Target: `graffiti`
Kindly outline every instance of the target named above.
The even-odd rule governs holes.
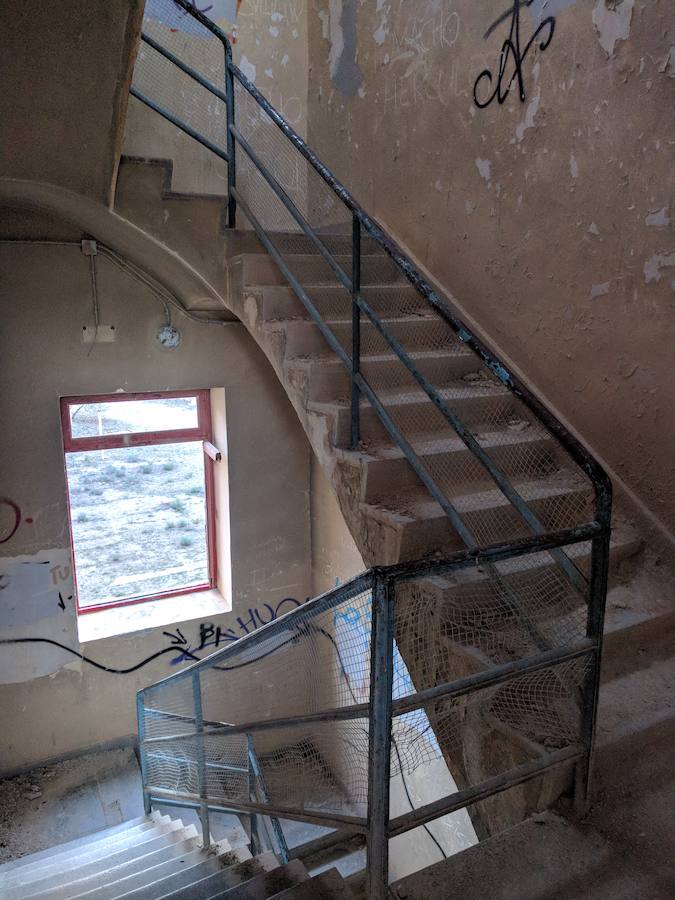
[[[55,565],[49,570],[50,572],[52,583],[55,587],[60,582],[66,581],[70,579],[72,570],[70,565],[63,566],[59,565]]]
[[[514,0],[513,6],[492,23],[485,34],[487,39],[499,25],[510,18],[509,36],[503,43],[500,51],[497,75],[495,80],[492,72],[488,67],[478,75],[474,84],[473,93],[474,102],[479,109],[487,108],[496,98],[500,105],[504,103],[509,94],[514,82],[517,80],[520,100],[525,103],[526,95],[523,65],[528,54],[535,43],[539,40],[539,49],[544,52],[551,43],[555,29],[555,17],[549,16],[542,21],[525,45],[521,48],[520,19],[520,6],[529,6],[535,0]],[[509,77],[507,70],[511,60],[513,64],[513,71]],[[489,92],[480,96],[485,89]]]
[[[20,526],[22,514],[20,508],[16,502],[6,497],[0,497],[0,507],[7,507],[10,511],[10,516],[12,520],[4,534],[0,530],[0,544],[7,543],[14,535]]]
[[[445,0],[441,5],[428,3],[423,8],[413,7],[414,12],[406,21],[402,28],[392,31],[393,50],[391,61],[387,53],[384,58],[385,64],[389,63],[393,66],[400,62],[406,66],[403,74],[388,78],[385,82],[384,99],[385,113],[389,107],[402,108],[421,105],[436,101],[446,106],[453,91],[457,93],[459,69],[456,59],[449,66],[445,60],[438,62],[438,53],[449,50],[455,45],[459,37],[461,24],[459,14],[451,8],[451,0]],[[378,43],[384,42],[384,30],[379,38],[375,36]]]
[[[212,623],[200,623],[198,645],[193,650],[180,629],[161,632],[170,640],[170,644],[125,669],[103,664],[62,643],[49,638],[35,637],[12,638],[0,639],[0,645],[16,645],[34,643],[50,645],[63,650],[98,670],[112,674],[131,674],[169,653],[173,655],[169,661],[172,666],[184,662],[197,662],[205,657],[196,654],[209,647],[218,648],[220,643],[230,643],[273,621],[285,612],[302,605],[297,599],[288,597],[281,600],[274,606],[265,602],[263,611],[253,607],[247,610],[248,618],[238,617],[236,621],[239,634],[232,628],[223,628]],[[233,666],[214,666],[216,670],[225,671],[231,668],[238,668],[249,663],[240,663]],[[65,601],[59,592],[59,606],[65,610]]]
[[[199,652],[209,647],[216,649],[223,643],[231,643],[267,624],[277,619],[281,614],[301,605],[299,601],[294,598],[288,597],[281,600],[274,606],[265,602],[262,610],[250,607],[247,611],[247,618],[237,616],[235,628],[231,627],[226,628],[212,623],[200,623],[199,628],[199,636],[197,645],[192,649],[178,628],[177,635],[169,632],[163,632],[173,640],[173,646],[185,646],[185,653]],[[170,661],[170,665],[176,665],[184,661],[180,656]]]

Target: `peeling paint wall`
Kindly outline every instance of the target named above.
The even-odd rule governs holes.
[[[519,59],[510,50],[500,78],[500,52],[509,36],[515,45],[513,5],[505,0],[420,0],[414,3],[384,0],[357,4],[356,45],[348,49],[363,78],[356,93],[345,87],[334,60],[344,54],[345,33],[336,27],[348,3],[319,0],[310,7],[309,32],[311,78],[308,119],[308,142],[362,202],[409,250],[487,335],[672,531],[675,526],[675,478],[671,461],[675,266],[672,104],[675,42],[671,0],[548,0],[536,0],[521,9],[518,17]]]
[[[0,458],[0,639],[31,638],[30,643],[0,645],[0,704],[7,727],[0,755],[0,772],[135,733],[135,691],[185,665],[184,648],[201,656],[238,638],[307,599],[311,592],[309,495],[310,450],[296,416],[272,370],[242,326],[204,327],[174,315],[184,339],[177,350],[162,349],[154,336],[164,320],[162,306],[142,285],[100,257],[97,264],[99,305],[105,321],[116,325],[116,342],[86,346],[81,340],[82,325],[91,322],[92,311],[88,263],[77,247],[0,243],[0,356],[2,363]],[[200,595],[195,595],[195,609],[185,602],[179,616],[163,625],[82,643],[78,641],[69,538],[58,396],[105,392],[182,389],[223,386],[226,406],[233,595],[231,614],[199,615]],[[129,619],[146,604],[118,611]],[[76,652],[69,652],[44,641],[55,641]]]

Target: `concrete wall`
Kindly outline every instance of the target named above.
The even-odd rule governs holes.
[[[92,319],[88,263],[77,246],[0,245],[1,375],[0,494],[21,512],[19,528],[13,533],[15,507],[5,502],[0,507],[1,571],[14,577],[24,562],[50,563],[32,567],[46,577],[24,587],[25,609],[36,614],[20,623],[5,606],[2,638],[26,636],[57,640],[112,670],[140,666],[127,676],[101,670],[56,647],[39,642],[2,646],[2,681],[18,681],[0,686],[0,705],[8,725],[0,754],[0,772],[135,732],[134,691],[175,671],[174,636],[179,628],[192,649],[199,648],[200,624],[220,625],[224,634],[238,637],[255,627],[257,609],[264,621],[296,604],[277,605],[288,596],[302,603],[310,593],[309,448],[296,417],[271,368],[241,325],[205,327],[175,316],[174,322],[184,334],[181,346],[172,352],[161,348],[154,337],[164,318],[161,304],[133,278],[100,257],[97,264],[101,320],[116,327],[115,343],[83,345],[81,327]],[[201,619],[186,606],[173,623],[78,645],[72,581],[68,568],[69,542],[58,396],[85,393],[193,388],[223,387],[226,408],[232,572],[232,613]],[[165,652],[151,663],[143,662],[159,651]],[[66,609],[59,606],[59,590]]]
[[[2,39],[0,58],[0,172],[3,176],[49,181],[102,201],[109,199],[122,138],[133,52],[144,5],[141,0],[61,0],[57,4],[45,0],[26,0],[20,4],[2,3],[0,10],[0,32]]]
[[[506,93],[515,68],[511,54],[501,86],[501,96],[481,109],[473,100],[474,85],[483,71],[489,70],[476,89],[482,105],[497,86],[500,51],[513,21],[505,0],[423,0],[419,2],[316,0],[309,13],[310,80],[308,142],[365,205],[402,241],[445,289],[639,497],[672,530],[675,523],[675,481],[669,445],[673,403],[672,308],[675,261],[671,207],[673,195],[672,138],[669,117],[675,71],[671,9],[668,0],[533,1],[519,13],[523,101],[516,80]],[[541,26],[538,38],[526,52],[527,43]]]

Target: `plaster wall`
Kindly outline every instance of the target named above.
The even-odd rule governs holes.
[[[21,3],[3,3],[0,8],[0,30],[2,49],[0,56],[0,167],[2,176],[46,181],[71,189],[99,201],[109,201],[121,144],[135,42],[140,27],[143,0],[63,0],[53,4],[42,0],[26,0]]]
[[[163,320],[163,308],[143,285],[99,256],[97,266],[101,321],[116,326],[115,343],[84,345],[81,326],[92,322],[89,268],[78,247],[0,243],[1,376],[0,497],[10,499],[20,511],[20,525],[7,541],[14,524],[14,508],[3,502],[0,514],[2,572],[14,572],[23,560],[49,561],[48,571],[60,567],[39,596],[25,594],[25,602],[37,615],[19,627],[4,608],[1,638],[24,636],[57,640],[111,670],[139,667],[128,675],[101,670],[66,651],[39,642],[1,646],[3,680],[0,703],[6,726],[0,753],[1,772],[135,733],[135,691],[175,671],[181,648],[170,650],[182,633],[188,646],[200,655],[200,625],[221,626],[224,644],[310,596],[309,447],[294,412],[268,363],[240,324],[206,327],[174,315],[184,342],[173,352],[161,347],[154,337]],[[164,625],[80,644],[77,640],[72,576],[68,570],[69,539],[58,399],[64,394],[216,387],[214,402],[224,401],[215,426],[226,431],[229,490],[232,595],[221,604],[222,613],[206,617],[184,603],[182,614]],[[258,697],[248,698],[254,715]],[[286,597],[295,600],[278,607]],[[144,661],[164,650],[154,661]]]
[[[674,238],[671,104],[675,67],[672,4],[665,0],[561,0],[523,3],[519,15],[519,68],[510,51],[498,94],[499,54],[514,22],[513,5],[503,0],[423,0],[419,2],[318,0],[309,11],[310,82],[308,116],[308,143],[356,195],[393,233],[464,312],[506,356],[671,532],[675,526],[675,474],[672,467]]]

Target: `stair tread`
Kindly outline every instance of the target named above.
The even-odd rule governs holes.
[[[352,892],[336,868],[331,868],[303,883],[270,896],[268,900],[348,900],[354,896]]]
[[[505,396],[509,391],[501,384],[485,381],[480,383],[480,388],[477,384],[466,385],[455,382],[449,386],[437,388],[438,395],[445,400],[465,400]],[[375,394],[385,407],[413,405],[421,402],[431,403],[429,397],[422,389],[416,390],[392,388],[394,389],[378,389]],[[310,401],[307,407],[316,412],[332,412],[336,409],[349,409],[350,405],[348,398],[328,401]],[[362,396],[360,405],[365,408],[370,407],[370,401]]]
[[[493,449],[505,446],[514,446],[545,441],[553,443],[552,437],[543,430],[533,426],[521,432],[513,431],[507,428],[490,431],[478,429],[472,431],[480,446],[486,449]],[[424,434],[407,436],[408,441],[419,456],[429,456],[467,450],[466,444],[458,436],[442,437],[433,432]],[[390,442],[372,446],[368,445],[360,454],[364,458],[378,461],[397,460],[406,457],[402,449],[397,445]],[[346,456],[352,455],[353,451],[341,451]]]
[[[32,864],[56,855],[60,853],[66,853],[78,847],[104,840],[116,834],[141,826],[146,826],[146,830],[152,827],[159,817],[151,818],[144,815],[111,827],[102,829],[45,849],[7,862],[0,866],[0,878],[9,872],[28,864]]]
[[[402,522],[418,520],[431,520],[447,517],[439,504],[428,496],[424,488],[422,486],[408,494],[399,493],[396,498],[378,503],[364,503],[363,506],[372,514],[396,515]],[[570,472],[559,468],[554,484],[550,476],[525,482],[516,480],[512,481],[512,485],[526,502],[564,496],[583,490],[587,490],[588,486]],[[448,499],[459,513],[469,513],[511,506],[510,502],[497,487],[493,489],[477,491],[454,495],[449,493]]]
[[[379,318],[384,325],[391,324],[400,324],[407,325],[423,323],[427,324],[438,321],[438,317],[432,314],[410,314],[412,315],[393,316],[381,315]],[[311,318],[297,318],[282,318],[265,320],[264,327],[270,327],[274,330],[278,330],[280,324],[287,323],[295,327],[319,328]],[[332,318],[321,319],[327,327],[347,326],[351,329],[352,321],[351,317],[347,318]],[[361,329],[367,328],[372,329],[376,326],[364,319],[361,324]]]
[[[268,852],[224,868],[220,871],[205,877],[190,885],[174,889],[168,882],[163,889],[155,893],[154,897],[158,900],[206,900],[214,896],[219,897],[227,894],[229,890],[239,885],[248,883],[263,872],[268,872],[278,868],[278,862],[273,853]]]
[[[22,874],[16,879],[7,879],[7,883],[18,884],[26,884],[45,880],[54,874],[61,872],[67,863],[70,872],[78,871],[81,877],[92,874],[105,866],[119,865],[127,861],[153,852],[166,846],[182,842],[196,836],[196,830],[193,826],[181,827],[166,831],[145,841],[122,845],[107,849],[105,847],[97,849],[96,853],[89,855],[80,855],[72,857],[67,854],[56,863],[38,867]]]
[[[673,698],[673,687],[675,683],[675,658],[671,657],[662,660],[652,661],[649,666],[617,676],[602,685],[599,700],[596,739],[599,750],[622,738],[632,736],[638,731],[662,722],[669,722],[675,725],[675,702]]]
[[[96,858],[105,853],[116,852],[123,848],[139,843],[145,843],[169,832],[171,826],[170,818],[166,816],[146,828],[137,826],[124,831],[115,832],[109,836],[100,837],[96,832],[96,840],[83,842],[71,847],[56,844],[56,853],[44,855],[34,854],[24,858],[25,865],[5,871],[0,871],[0,875],[11,880],[16,872],[21,871],[21,877],[29,878],[35,870],[47,871],[60,865],[64,859],[75,860]]]
[[[341,371],[346,371],[344,364],[338,357],[313,356],[300,356],[287,358],[287,367],[292,368],[312,368],[316,367],[327,368],[334,367]],[[442,360],[452,356],[469,357],[473,355],[471,350],[461,345],[456,347],[439,350],[412,349],[407,353],[410,358],[416,360]],[[375,353],[363,353],[360,358],[362,363],[379,363],[399,361],[398,357],[392,353],[383,354]]]

